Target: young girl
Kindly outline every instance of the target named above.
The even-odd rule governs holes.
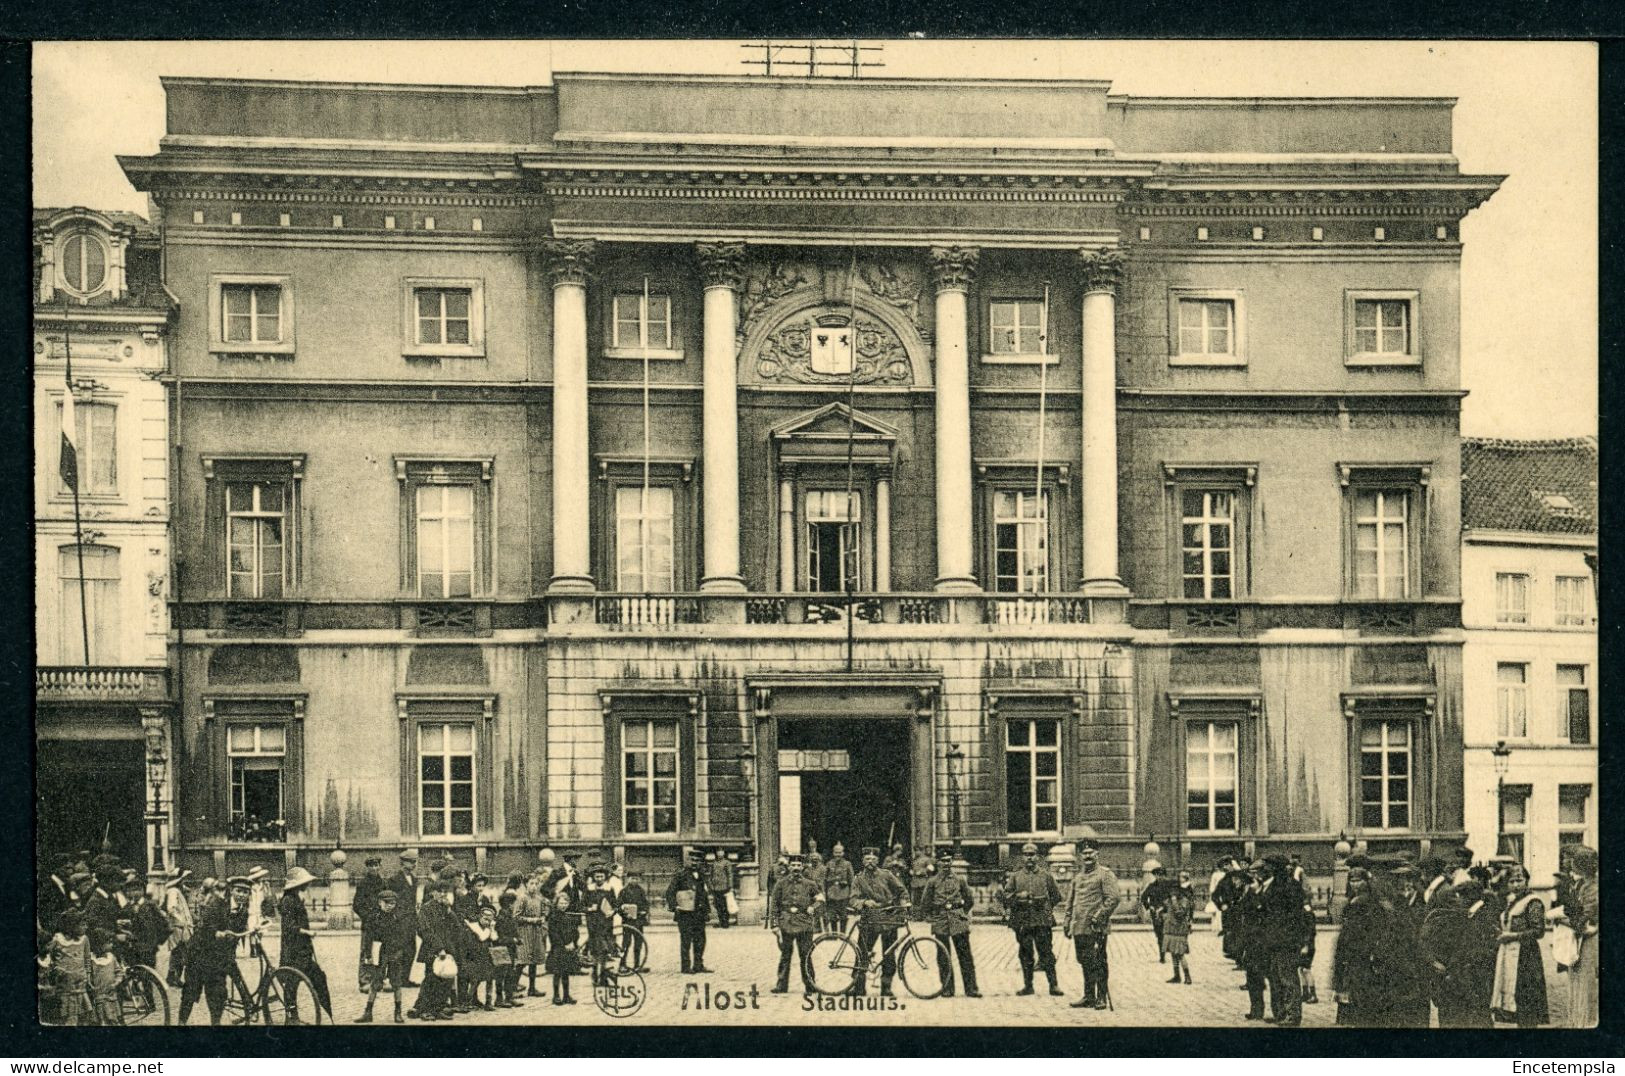
[[[521,1003],[514,996],[517,991],[518,968],[516,961],[518,946],[518,927],[514,912],[517,895],[513,889],[508,889],[499,896],[500,909],[495,916],[493,936],[490,941],[491,955],[496,974],[497,1007],[508,1008],[519,1007]]]
[[[549,950],[545,966],[553,981],[553,1005],[576,1004],[569,991],[569,977],[579,971],[577,952],[581,916],[571,911],[571,899],[568,893],[560,892],[548,921]]]
[[[589,873],[590,880],[586,896],[587,954],[593,966],[593,985],[599,985],[599,970],[616,958],[613,936],[613,922],[617,911],[614,894],[609,887],[610,871],[607,865],[600,863],[594,865]]]
[[[94,1022],[94,1015],[88,1005],[86,991],[89,982],[91,963],[90,949],[85,930],[85,915],[77,909],[70,909],[61,915],[61,928],[51,939],[48,949],[48,978],[56,994],[58,1018],[67,1025],[86,1025]]]
[[[488,1011],[494,1009],[496,971],[490,944],[495,935],[495,910],[488,902],[479,906],[478,919],[467,924],[471,936],[468,942],[465,970],[468,978],[468,994],[467,1003],[472,1007],[481,1007]],[[484,1002],[480,1001],[480,989],[483,984],[485,991]]]
[[[543,880],[540,873],[534,873],[526,880],[523,893],[516,902],[515,915],[519,932],[519,943],[516,961],[516,977],[520,968],[528,968],[528,997],[544,996],[536,988],[537,967],[546,963],[546,944],[550,906],[548,898],[543,894]]]
[[[95,1022],[105,1026],[113,1026],[122,1023],[122,1015],[117,995],[119,976],[119,964],[112,950],[112,936],[103,929],[92,932],[90,940],[89,986],[95,1011]]]
[[[1190,984],[1191,980],[1188,963],[1190,929],[1195,907],[1189,872],[1181,871],[1179,875],[1179,884],[1173,890],[1164,908],[1162,949],[1165,954],[1171,958],[1173,974],[1168,983],[1179,983],[1183,973],[1183,983]]]

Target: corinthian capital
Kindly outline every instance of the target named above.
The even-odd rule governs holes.
[[[967,290],[974,280],[979,252],[978,248],[950,247],[931,247],[930,258],[936,286],[938,291]]]
[[[1119,250],[1107,248],[1086,248],[1078,253],[1086,293],[1099,291],[1115,293],[1124,271],[1124,258]]]
[[[543,241],[542,248],[545,266],[555,285],[562,284],[572,284],[585,285],[592,275],[597,243],[593,240],[561,239]]]
[[[695,244],[696,255],[700,263],[706,287],[726,287],[737,291],[741,284],[745,251],[745,244],[741,242],[701,242]]]

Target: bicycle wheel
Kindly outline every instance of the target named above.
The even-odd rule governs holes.
[[[126,969],[117,993],[121,1023],[126,1026],[164,1026],[170,1023],[171,1001],[166,984],[154,969],[143,965],[132,965]]]
[[[639,928],[631,925],[622,924],[616,930],[615,940],[619,953],[619,971],[648,971],[648,955],[649,951],[646,938]]]
[[[282,967],[274,970],[263,987],[261,1000],[264,1022],[268,1025],[319,1025],[322,1021],[322,1011],[310,979],[296,968]]]
[[[824,996],[835,996],[848,992],[856,981],[859,954],[856,946],[844,934],[826,933],[815,938],[807,954],[807,973],[815,991]]]
[[[935,936],[923,935],[913,937],[900,948],[897,958],[897,968],[907,989],[917,998],[928,1000],[941,996],[947,984],[941,970],[949,955],[947,946]]]

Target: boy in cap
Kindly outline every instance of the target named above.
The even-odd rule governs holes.
[[[385,887],[395,892],[400,913],[412,929],[414,938],[417,934],[417,923],[420,904],[419,880],[417,870],[419,855],[416,849],[408,848],[399,854],[400,869],[385,880]],[[408,976],[415,961],[409,955],[407,963]],[[400,985],[407,987],[418,987],[418,982],[408,981]]]
[[[391,889],[382,889],[374,895],[374,907],[363,919],[362,939],[363,965],[370,973],[368,1000],[358,1023],[371,1023],[373,1016],[373,1007],[378,993],[386,986],[394,996],[394,1023],[405,1023],[402,1011],[402,988],[407,979],[407,967],[412,955],[413,931],[401,908],[397,895]]]
[[[1008,922],[1014,932],[1024,981],[1024,987],[1016,993],[1020,996],[1034,995],[1033,981],[1035,970],[1042,969],[1049,983],[1049,994],[1056,997],[1062,994],[1057,982],[1052,935],[1055,924],[1053,910],[1062,898],[1054,877],[1040,867],[1038,847],[1029,841],[1022,848],[1023,863],[1006,878],[1003,887],[1003,901],[1009,910]]]
[[[158,951],[169,938],[172,928],[163,913],[149,897],[144,882],[138,877],[125,882],[125,895],[128,903],[123,913],[129,924],[127,949],[134,963],[156,968]]]
[[[972,890],[952,871],[953,851],[945,848],[938,852],[938,871],[925,882],[922,890],[920,912],[930,923],[932,933],[943,945],[938,951],[939,974],[944,985],[943,996],[951,997],[955,993],[953,967],[949,952],[950,948],[956,953],[966,998],[979,998],[975,965],[970,943],[970,917],[974,904]]]
[[[646,943],[643,933],[649,925],[649,899],[641,870],[634,868],[628,871],[625,884],[618,895],[620,914],[625,925],[636,928],[637,933],[628,932],[625,936],[625,946],[621,958],[621,970],[644,970],[647,965]]]
[[[367,918],[378,910],[377,894],[383,889],[385,884],[381,874],[382,857],[376,854],[368,854],[364,861],[364,873],[355,883],[352,906],[362,932],[363,941],[358,954],[358,990],[364,994],[369,993],[370,979],[367,961],[368,952],[365,942]]]

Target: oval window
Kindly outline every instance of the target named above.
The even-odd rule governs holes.
[[[69,237],[65,242],[62,263],[65,282],[68,288],[80,293],[94,292],[102,286],[106,275],[106,258],[102,245],[92,236],[82,234]]]

